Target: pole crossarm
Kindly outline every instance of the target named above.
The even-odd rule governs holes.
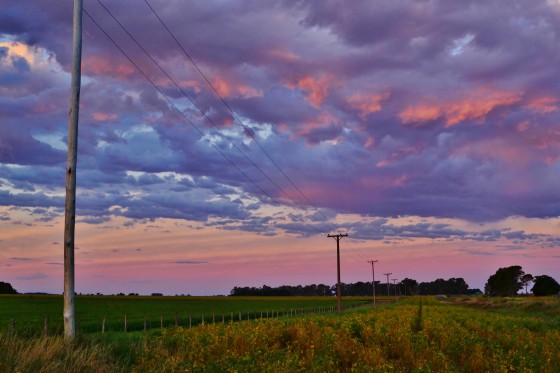
[[[390,296],[390,285],[389,276],[393,274],[391,273],[384,273],[384,274],[387,278],[387,295]]]
[[[340,240],[344,237],[348,237],[348,234],[344,233],[345,234],[333,234],[335,235],[328,234],[327,237],[330,237],[335,239],[337,243],[337,307],[338,313],[342,311],[341,299],[340,270]]]

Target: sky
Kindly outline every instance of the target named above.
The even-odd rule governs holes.
[[[349,233],[340,241],[342,282],[372,281],[371,260],[376,260],[375,280],[414,278],[419,282],[462,276],[472,288],[483,288],[488,277],[501,267],[520,264],[528,274],[560,276],[560,0],[511,1],[396,0],[392,1],[271,1],[85,0],[77,172],[76,291],[80,293],[150,293],[206,295],[228,294],[234,286],[336,284],[336,242],[326,234]],[[10,282],[18,291],[62,293],[66,146],[72,57],[72,1],[0,1],[0,281]]]

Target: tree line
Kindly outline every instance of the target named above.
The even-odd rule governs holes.
[[[406,278],[398,283],[383,283],[380,281],[375,281],[375,291],[376,295],[432,295],[445,294],[449,295],[464,294],[475,294],[482,292],[478,289],[470,289],[468,285],[463,278],[452,278],[445,280],[441,278],[431,282],[423,282],[419,283],[415,280]],[[312,284],[303,286],[301,285],[294,286],[288,285],[284,285],[277,287],[272,287],[265,285],[261,287],[234,287],[230,292],[230,296],[334,296],[337,292],[337,285]],[[373,295],[373,291],[372,282],[364,282],[360,281],[355,283],[341,283],[341,294],[344,296],[369,296]]]

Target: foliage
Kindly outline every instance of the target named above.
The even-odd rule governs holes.
[[[528,294],[527,289],[529,283],[534,281],[534,279],[533,275],[529,274],[524,274],[521,278],[521,283],[525,288],[525,294]]]
[[[534,280],[534,285],[531,290],[535,296],[541,296],[554,295],[560,293],[560,284],[553,278],[549,276],[545,275],[536,276]]]
[[[56,371],[67,372],[71,371],[198,372],[326,372],[375,371],[382,372],[407,371],[444,372],[453,371],[486,372],[526,371],[555,372],[560,364],[560,331],[557,315],[536,317],[526,314],[503,314],[442,303],[426,297],[413,297],[403,302],[374,308],[367,307],[340,314],[336,313],[228,323],[207,324],[194,328],[170,328],[145,334],[137,333],[98,334],[80,338],[70,349],[60,337],[30,338],[9,337],[0,331],[0,371],[37,372]],[[544,303],[533,298],[504,298],[460,297],[447,299],[463,304],[490,303],[498,309],[502,306],[508,309],[510,302],[527,304],[529,309],[540,310]],[[551,298],[546,301],[559,306],[560,300]]]
[[[417,292],[418,283],[417,281],[413,279],[406,278],[401,281],[399,285],[403,288],[404,292],[404,295],[409,295],[416,294]]]
[[[337,285],[330,286],[322,284],[303,285],[294,286],[284,285],[277,287],[272,287],[265,285],[261,287],[234,287],[229,294],[232,296],[333,296],[337,294]],[[368,296],[372,294],[372,286],[371,282],[360,282],[347,284],[341,282],[341,294],[344,296]],[[380,291],[380,284],[376,280],[376,291]]]
[[[463,278],[452,278],[445,280],[440,278],[432,282],[423,282],[418,285],[418,295],[436,295],[443,294],[448,295],[469,294],[469,287]]]
[[[158,339],[149,341],[144,347],[140,365],[134,368],[138,371],[233,371],[261,372],[280,371],[303,372],[348,371],[532,371],[552,372],[560,363],[560,356],[556,353],[560,345],[560,333],[557,328],[550,328],[545,320],[494,314],[424,300],[422,307],[412,302],[348,313],[344,315],[316,316],[296,320],[288,319],[257,321],[246,324],[210,325],[191,330],[175,329],[165,331]]]
[[[495,274],[490,276],[485,286],[485,294],[493,296],[514,296],[523,286],[522,279],[525,274],[521,266],[514,266],[499,268]]]
[[[111,357],[110,346],[79,340],[71,344],[67,343],[60,337],[38,337],[30,338],[10,337],[0,333],[0,372],[31,372],[35,373],[60,372],[111,372],[126,371],[124,360],[115,359]]]
[[[434,281],[419,283],[413,279],[406,278],[397,284],[386,284],[376,280],[375,285],[376,294],[393,295],[393,294],[406,295],[411,295],[415,294],[424,295],[432,295],[443,294],[452,295],[473,293],[463,278],[438,279]],[[285,285],[277,287],[272,287],[265,285],[261,287],[234,287],[229,294],[232,296],[332,296],[337,294],[337,285],[329,286],[322,284],[313,284],[304,286],[300,285],[296,286]],[[365,282],[359,281],[355,283],[341,283],[341,294],[344,296],[368,296],[373,293],[372,282]]]
[[[0,294],[18,294],[18,292],[14,289],[10,283],[4,282],[0,282]]]

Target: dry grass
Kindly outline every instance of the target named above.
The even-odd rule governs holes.
[[[0,334],[0,371],[5,372],[107,372],[113,372],[121,370],[116,364],[109,359],[110,354],[108,348],[100,344],[93,344],[80,341],[73,343],[66,343],[62,337],[46,337],[28,338],[10,337]]]

